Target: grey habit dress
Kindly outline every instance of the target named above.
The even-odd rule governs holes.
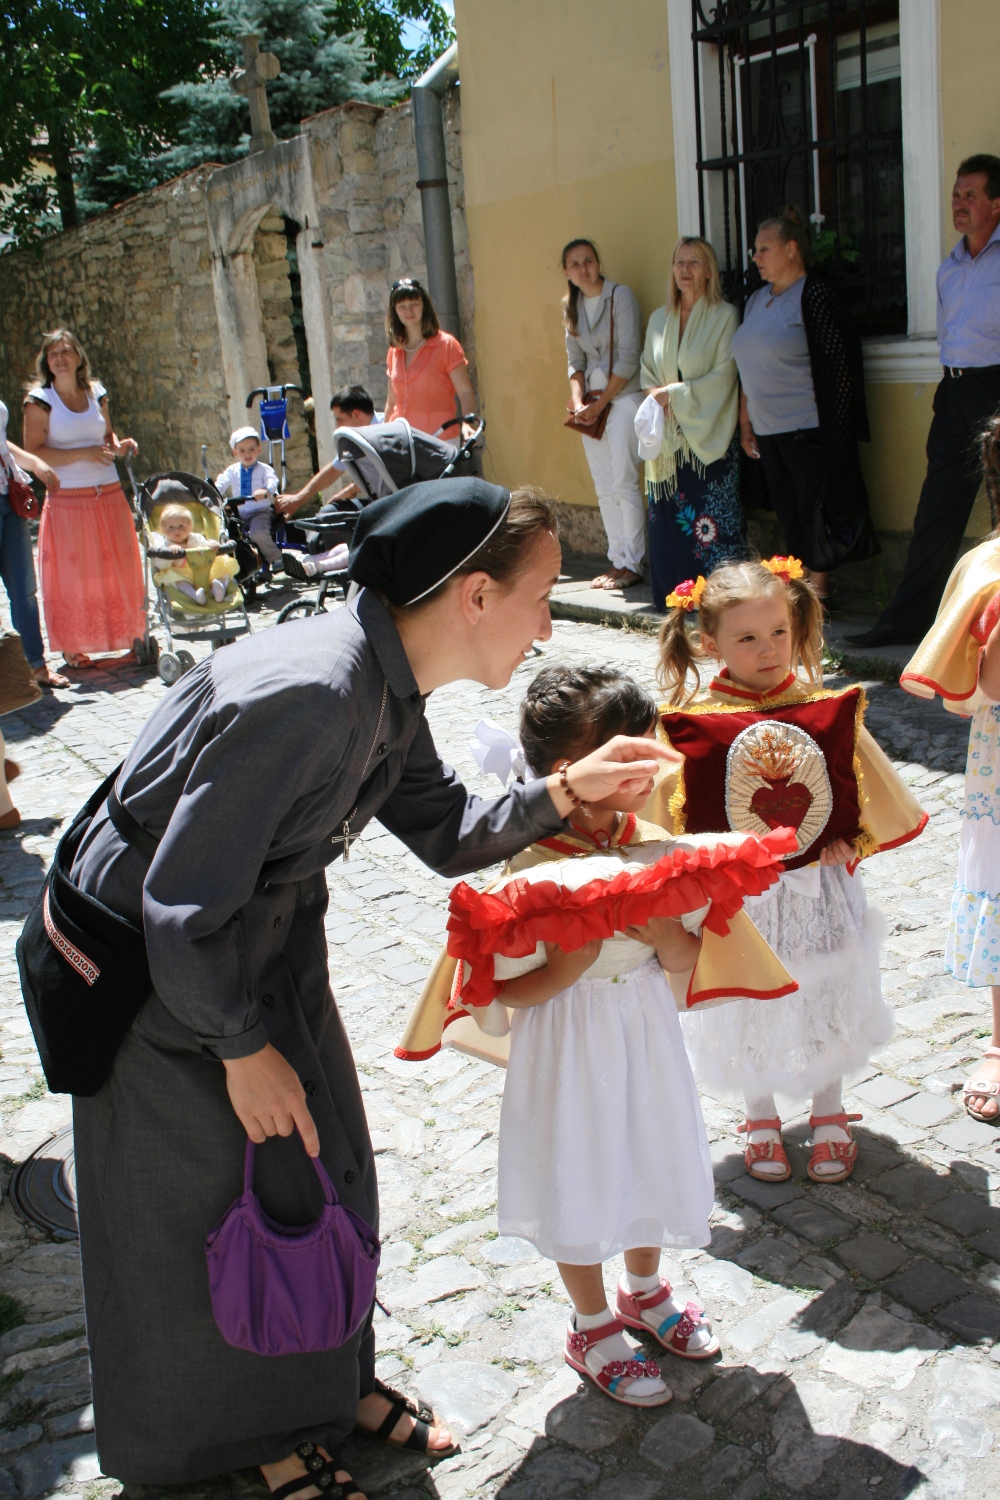
[[[121,1047],[109,1078],[96,1096],[73,1101],[81,1245],[99,1455],[104,1472],[130,1483],[182,1483],[284,1457],[307,1439],[332,1449],[352,1430],[359,1396],[374,1388],[374,1339],[370,1322],[343,1348],[327,1353],[263,1358],[225,1344],[212,1317],[204,1251],[205,1237],[241,1191],[246,1136],[229,1102],[222,1060],[250,1055],[270,1041],[292,1065],[305,1087],[321,1144],[321,1157],[344,1203],[378,1228],[378,1197],[374,1162],[353,1056],[330,987],[324,919],[328,898],[324,867],[342,853],[345,831],[355,836],[375,815],[434,870],[455,877],[504,857],[564,826],[542,782],[521,786],[491,802],[470,796],[435,751],[418,688],[391,617],[374,595],[365,590],[351,607],[252,636],[210,656],[185,675],[149,719],[127,758],[117,789],[130,814],[160,842],[152,863],[120,838],[103,810],[95,818],[74,864],[74,879],[89,893],[145,927],[154,989]],[[256,1186],[267,1212],[289,1225],[312,1221],[322,1205],[317,1179],[297,1136],[257,1148]]]

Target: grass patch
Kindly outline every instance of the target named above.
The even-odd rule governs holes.
[[[42,1400],[20,1400],[12,1403],[9,1407],[5,1425],[11,1428],[32,1422],[46,1411],[48,1405]]]
[[[20,1301],[6,1294],[0,1293],[0,1336],[24,1324],[26,1320],[26,1309]]]
[[[82,1323],[78,1328],[54,1335],[40,1341],[36,1347],[40,1348],[53,1347],[77,1339],[85,1334],[85,1327]]]

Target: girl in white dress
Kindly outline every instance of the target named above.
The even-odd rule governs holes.
[[[698,1247],[708,1243],[713,1182],[705,1130],[673,996],[663,972],[682,972],[694,966],[701,942],[676,920],[663,918],[628,933],[650,947],[648,961],[618,977],[602,977],[600,941],[570,953],[546,944],[547,966],[505,983],[501,1001],[514,1009],[499,1141],[499,1232],[525,1238],[555,1261],[575,1310],[567,1332],[566,1361],[620,1403],[642,1407],[662,1405],[672,1397],[656,1365],[624,1337],[624,1325],[650,1333],[671,1353],[688,1358],[709,1358],[720,1347],[699,1307],[680,1304],[658,1269],[661,1246]],[[560,771],[576,757],[619,734],[653,735],[657,705],[632,679],[609,670],[546,669],[534,679],[522,708],[521,737],[528,766],[537,777]],[[608,799],[575,808],[570,836],[582,853],[617,848],[637,835],[635,812],[647,799],[649,788],[630,802]],[[612,1314],[607,1302],[601,1262],[624,1252],[626,1269]]]
[[[981,440],[984,477],[994,523],[992,535],[958,562],[946,588],[935,625],[901,678],[901,685],[914,692],[911,670],[929,650],[935,653],[961,643],[955,658],[967,660],[970,671],[966,690],[941,691],[947,708],[967,714],[973,705],[962,814],[959,864],[945,949],[945,968],[966,985],[991,989],[992,1034],[981,1063],[964,1087],[964,1105],[971,1117],[990,1125],[1000,1124],[1000,624],[1000,419],[998,415],[990,420]],[[925,685],[921,696],[934,696],[926,687],[943,688],[932,673],[919,675]],[[990,594],[993,599],[980,614],[980,606]]]
[[[854,846],[825,832],[830,812],[803,848],[813,862],[787,872],[760,897],[747,898],[744,909],[799,985],[796,992],[768,1001],[746,999],[683,1017],[684,1034],[699,1083],[716,1095],[745,1096],[746,1169],[754,1177],[777,1182],[791,1175],[774,1094],[811,1102],[812,1153],[807,1174],[817,1181],[841,1181],[854,1170],[857,1148],[842,1102],[843,1076],[862,1069],[874,1051],[892,1036],[893,1018],[881,995],[879,969],[880,917],[868,907]],[[771,717],[778,709],[831,699],[821,688],[822,606],[797,559],[774,558],[769,561],[724,565],[705,579],[683,584],[666,601],[672,612],[661,631],[661,679],[679,716],[688,711],[694,724],[704,714],[733,715],[781,734],[783,725]],[[861,787],[893,804],[890,831],[869,840],[865,853],[907,841],[927,820],[869,734],[861,726],[852,752],[862,769]],[[699,660],[722,660],[724,667],[689,710]],[[830,776],[817,743],[797,729],[816,757],[812,772],[830,789]],[[731,818],[733,744],[725,764],[725,813]],[[693,638],[686,624],[689,611],[698,610],[700,631]],[[866,801],[864,827],[879,825]]]

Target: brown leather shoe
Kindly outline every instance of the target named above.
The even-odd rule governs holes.
[[[21,773],[21,767],[19,763],[12,759],[4,758],[4,773],[5,779],[8,784],[18,777]]]
[[[19,812],[16,808],[12,808],[10,811],[0,816],[0,831],[9,831],[18,827],[21,823],[21,816]]]

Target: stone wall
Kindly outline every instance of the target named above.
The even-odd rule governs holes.
[[[109,388],[116,428],[140,441],[138,475],[173,466],[200,472],[200,446],[207,442],[212,473],[226,461],[228,432],[247,421],[246,394],[270,378],[298,381],[298,362],[291,325],[286,229],[294,224],[320,459],[330,456],[329,392],[344,383],[363,383],[380,406],[386,396],[384,319],[390,285],[400,274],[426,276],[411,110],[408,102],[388,110],[350,102],[302,122],[302,135],[226,168],[200,168],[45,242],[39,255],[25,250],[0,257],[0,396],[11,409],[11,436],[20,434],[20,394],[44,331],[56,325],[71,327],[89,351],[95,372]],[[463,337],[475,379],[472,280],[464,218],[458,89],[444,102]],[[290,479],[299,480],[308,455],[296,402],[290,412],[298,443]]]
[[[0,396],[11,409],[10,433],[20,436],[23,385],[31,376],[42,333],[61,325],[76,331],[88,351],[95,375],[107,386],[116,431],[136,437],[140,446],[138,472],[146,473],[178,463],[193,467],[202,440],[218,445],[229,429],[212,283],[205,191],[212,167],[192,171],[46,242],[39,253],[22,251],[0,257]]]

